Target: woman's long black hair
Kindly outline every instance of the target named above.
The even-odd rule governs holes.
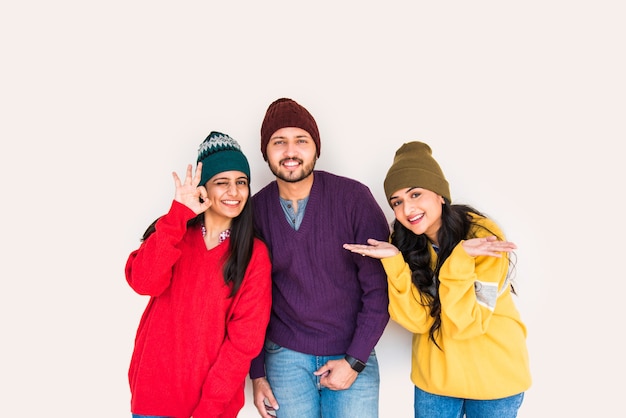
[[[226,284],[231,286],[231,297],[235,295],[239,289],[243,281],[247,268],[252,257],[254,238],[252,199],[249,197],[242,211],[237,217],[233,218],[231,223],[230,242],[227,258],[224,264],[223,271],[224,280]],[[201,213],[187,222],[187,228],[202,224],[204,219],[204,213]],[[140,240],[145,241],[156,229],[156,224],[159,218],[147,228]],[[250,193],[250,186],[248,182],[248,189]]]
[[[472,228],[485,228],[476,224],[472,217],[472,214],[482,217],[486,216],[469,205],[450,204],[446,201],[442,206],[441,226],[437,234],[438,243],[437,260],[434,271],[431,267],[430,242],[425,234],[417,235],[402,225],[398,220],[394,220],[391,241],[399,250],[412,271],[412,282],[419,291],[418,301],[430,309],[430,315],[435,319],[429,331],[429,338],[440,348],[436,341],[436,335],[441,329],[441,304],[439,294],[439,272],[443,264],[460,241],[469,238]],[[471,235],[476,236],[473,231]]]

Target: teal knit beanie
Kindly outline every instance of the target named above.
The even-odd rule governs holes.
[[[202,169],[201,180],[198,186],[204,186],[208,180],[212,178],[216,174],[227,171],[242,171],[248,178],[250,182],[250,167],[247,159],[241,150],[240,146],[234,139],[227,135],[213,130],[202,143],[199,148],[197,162],[203,164]]]

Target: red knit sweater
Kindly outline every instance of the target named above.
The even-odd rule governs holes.
[[[211,250],[206,249],[200,228],[187,228],[185,223],[196,215],[187,207],[174,201],[168,213],[157,222],[156,231],[129,256],[125,269],[127,281],[137,293],[151,297],[139,324],[129,371],[131,395],[131,411],[136,414],[169,416],[178,418],[235,417],[243,405],[245,377],[249,369],[250,362],[261,350],[271,305],[271,268],[267,248],[261,241],[255,240],[253,255],[240,289],[234,297],[229,298],[230,288],[225,285],[222,272],[223,262],[229,243],[229,239]]]

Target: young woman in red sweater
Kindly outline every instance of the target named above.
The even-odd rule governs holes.
[[[212,132],[200,146],[196,170],[192,176],[192,166],[188,165],[184,182],[174,172],[175,196],[168,212],[156,220],[145,232],[140,247],[129,255],[125,270],[128,283],[137,293],[151,297],[139,324],[129,371],[132,417],[173,417],[177,418],[236,417],[243,406],[245,379],[251,361],[261,350],[269,317],[271,301],[270,259],[266,246],[254,236],[250,191],[250,171],[248,162],[238,143],[227,135],[217,132]]]

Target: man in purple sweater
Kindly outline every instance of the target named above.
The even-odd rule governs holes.
[[[269,105],[261,127],[261,151],[276,179],[253,196],[255,226],[270,250],[272,265],[273,295],[272,310],[264,348],[252,364],[250,374],[253,382],[254,402],[261,416],[267,418],[274,413],[280,418],[377,418],[380,380],[377,358],[374,349],[389,319],[386,275],[380,261],[348,252],[341,247],[345,243],[365,243],[369,237],[387,241],[390,230],[383,212],[366,186],[354,180],[314,169],[320,153],[320,138],[316,121],[306,109],[291,99],[281,98]]]

